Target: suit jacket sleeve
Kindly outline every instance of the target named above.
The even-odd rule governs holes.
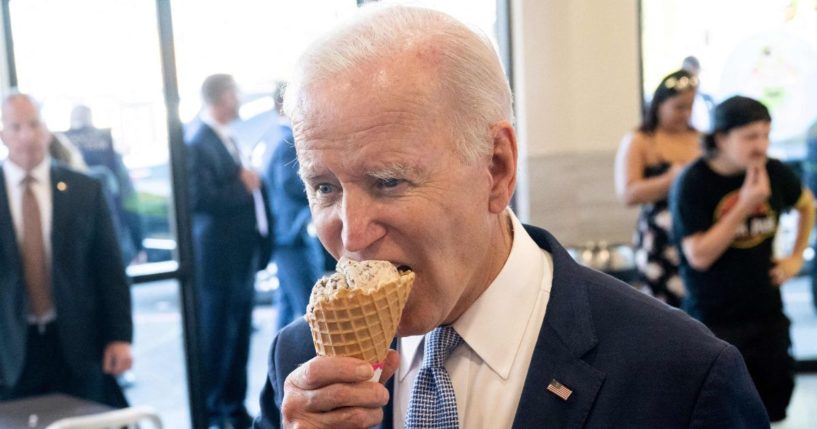
[[[188,175],[190,182],[190,199],[194,211],[200,211],[215,214],[227,214],[241,209],[252,202],[252,195],[244,186],[239,177],[240,170],[238,166],[230,166],[232,173],[225,176],[215,174],[218,169],[216,164],[218,160],[215,154],[207,153],[207,148],[202,144],[192,144],[187,147]]]
[[[730,427],[745,427],[750,428],[769,427],[769,419],[762,404],[743,360],[740,354],[735,347],[727,345],[713,363],[698,396],[693,412],[690,427],[695,428]]]
[[[300,365],[315,357],[316,354],[308,325],[304,319],[300,318],[280,331],[273,341],[270,351],[268,376],[260,397],[260,406],[261,412],[255,423],[255,428],[269,429],[281,427],[281,407],[283,399],[283,387],[286,377]]]
[[[102,318],[101,326],[104,331],[103,339],[106,344],[112,341],[120,341],[131,342],[133,330],[131,308],[131,300],[129,284],[120,254],[120,248],[113,225],[111,212],[103,195],[101,186],[96,186],[95,226],[91,245],[89,261],[95,265],[93,272]]]
[[[277,429],[281,427],[281,414],[276,397],[275,386],[283,385],[277,381],[277,374],[275,368],[274,358],[276,351],[279,336],[276,336],[273,341],[269,356],[269,371],[263,388],[260,397],[260,413],[253,426],[257,429]],[[282,392],[278,392],[278,396],[282,396]]]

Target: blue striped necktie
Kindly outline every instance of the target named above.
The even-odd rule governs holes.
[[[459,427],[455,394],[449,375],[444,366],[444,362],[453,350],[462,343],[462,339],[451,326],[442,326],[433,330],[425,339],[424,354],[422,365],[414,382],[404,425],[405,429],[455,429]]]

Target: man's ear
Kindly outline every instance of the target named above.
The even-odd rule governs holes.
[[[715,149],[719,154],[722,150],[722,145],[724,141],[726,138],[726,133],[720,132],[718,132],[714,134],[714,139]]]
[[[491,178],[491,186],[489,198],[489,210],[493,213],[500,213],[508,206],[516,184],[518,150],[515,131],[509,121],[504,120],[493,125],[491,130],[492,142],[492,151],[489,166],[489,171]]]

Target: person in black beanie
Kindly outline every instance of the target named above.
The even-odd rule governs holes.
[[[798,177],[781,162],[767,157],[771,118],[766,106],[753,99],[735,95],[716,107],[712,132],[703,138],[703,155],[680,174],[670,193],[674,233],[681,256],[680,272],[689,293],[682,307],[691,315],[704,323],[719,337],[740,349],[772,422],[784,420],[794,385],[794,361],[790,354],[789,320],[783,312],[779,286],[799,272],[803,264],[803,251],[807,246],[809,233],[814,223],[814,205],[812,193],[802,185]],[[799,223],[792,255],[774,260],[773,243],[781,213],[792,208],[799,212]]]

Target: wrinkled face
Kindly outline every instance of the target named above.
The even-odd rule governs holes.
[[[671,132],[682,132],[688,129],[692,111],[692,107],[696,93],[694,89],[689,89],[665,100],[658,108],[658,123],[659,127]]]
[[[484,261],[490,257],[489,232],[497,220],[488,207],[491,179],[488,158],[466,165],[455,152],[442,101],[431,94],[422,72],[409,63],[400,65],[401,70],[373,66],[373,70],[359,70],[312,88],[306,96],[307,103],[293,119],[297,153],[315,224],[321,241],[335,258],[388,260],[399,266],[410,267],[416,274],[416,280],[398,329],[400,336],[423,333],[456,317],[492,279]]]
[[[753,165],[764,165],[766,161],[771,123],[766,121],[756,121],[743,126],[734,128],[728,132],[716,134],[716,142],[718,149],[716,157],[720,160],[724,161],[730,166],[737,170],[744,170]]]
[[[45,125],[41,122],[39,113],[35,105],[26,97],[18,96],[10,98],[2,108],[2,115],[3,129],[0,135],[9,152],[9,159],[24,169],[29,170],[38,165],[46,156],[50,137]]]

